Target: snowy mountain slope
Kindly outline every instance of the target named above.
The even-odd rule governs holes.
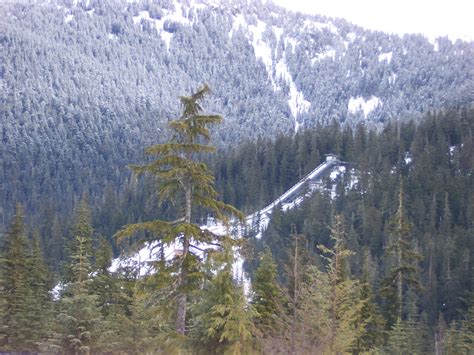
[[[277,136],[337,120],[352,125],[362,122],[378,126],[392,119],[418,118],[425,112],[453,106],[470,105],[474,100],[474,43],[439,38],[433,43],[418,35],[397,36],[365,30],[343,20],[291,13],[267,1],[229,1],[189,0],[151,2],[145,1],[72,1],[53,0],[45,2],[6,1],[0,3],[0,16],[3,20],[0,35],[0,155],[2,161],[0,183],[3,198],[0,202],[0,220],[9,220],[15,202],[23,202],[31,211],[40,208],[43,195],[55,202],[57,210],[69,212],[80,195],[87,189],[92,199],[101,200],[106,185],[119,190],[130,181],[126,165],[140,160],[143,147],[166,139],[165,122],[179,114],[179,96],[188,93],[205,81],[213,88],[213,95],[205,106],[208,111],[222,114],[226,121],[215,133],[215,143],[220,147],[229,147],[245,139]]]

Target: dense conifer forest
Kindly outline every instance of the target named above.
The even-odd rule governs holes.
[[[440,37],[431,42],[420,35],[399,36],[366,30],[342,20],[289,12],[267,1],[159,0],[121,1],[78,0],[12,1],[0,2],[0,353],[77,354],[474,354],[474,43]],[[323,162],[327,154],[336,155],[344,168],[334,177],[329,174],[314,188],[305,183],[297,203],[289,208],[276,204],[266,225],[257,212],[249,223],[247,217],[271,203]]]
[[[223,239],[216,251],[186,260],[186,282],[175,289],[173,270],[182,270],[184,264],[173,264],[157,256],[152,268],[157,272],[143,276],[137,264],[110,271],[113,250],[130,251],[147,241],[171,238],[179,230],[196,235],[193,225],[199,225],[209,209],[228,208],[205,199],[202,206],[193,208],[193,218],[185,228],[173,224],[185,203],[157,203],[154,180],[141,179],[133,190],[119,196],[111,192],[101,205],[91,206],[85,194],[68,221],[51,217],[52,225],[28,225],[20,204],[3,238],[1,264],[1,351],[32,351],[74,353],[167,353],[179,351],[199,353],[364,353],[469,354],[473,348],[473,227],[474,215],[473,142],[474,112],[468,108],[428,114],[419,124],[392,122],[379,132],[360,124],[354,128],[337,122],[293,135],[245,143],[226,154],[210,154],[211,146],[195,143],[168,143],[149,148],[151,154],[165,154],[166,164],[179,164],[173,169],[182,169],[180,159],[172,163],[167,154],[196,150],[189,159],[199,158],[211,167],[208,174],[214,175],[216,190],[225,202],[247,212],[256,210],[275,198],[321,161],[326,153],[337,153],[348,167],[334,187],[331,183],[286,213],[275,207],[268,227],[258,240],[252,228],[235,247],[241,248],[252,283],[246,294],[242,282],[233,277],[232,266],[235,256],[231,245]],[[185,325],[176,331],[176,312],[180,292],[187,295]],[[162,194],[171,193],[173,176],[170,183],[159,184]],[[133,236],[124,242],[117,242],[125,235]],[[132,218],[141,223],[124,225]],[[209,235],[203,233],[202,240],[211,240]],[[127,211],[140,211],[126,217]]]
[[[329,124],[334,120],[355,126],[359,122],[380,127],[391,119],[419,119],[430,110],[437,110],[471,104],[474,99],[474,47],[472,43],[443,37],[430,42],[421,35],[398,36],[364,29],[342,20],[291,13],[268,2],[236,0],[209,1],[193,0],[126,1],[84,0],[21,1],[10,0],[0,2],[0,157],[0,223],[4,228],[13,215],[15,202],[22,201],[30,219],[39,216],[46,205],[66,219],[85,191],[94,205],[104,197],[104,191],[133,188],[129,172],[122,170],[123,166],[140,158],[143,147],[167,140],[166,122],[179,113],[175,98],[206,81],[215,91],[206,104],[210,111],[222,114],[227,119],[215,130],[215,144],[220,148],[235,147],[240,141],[273,138],[296,130]]]

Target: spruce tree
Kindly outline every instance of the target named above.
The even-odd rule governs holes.
[[[257,314],[255,319],[256,325],[262,333],[263,337],[270,337],[274,332],[279,330],[282,326],[281,324],[282,320],[280,315],[284,301],[284,296],[281,289],[278,284],[277,277],[277,267],[269,248],[267,247],[264,252],[260,253],[259,258],[260,262],[255,274],[252,286],[253,290],[252,303]]]
[[[76,236],[75,250],[70,257],[72,264],[70,267],[72,281],[67,285],[59,304],[59,312],[57,319],[60,327],[59,332],[59,337],[57,345],[66,353],[79,354],[88,354],[92,352],[96,344],[96,339],[98,335],[99,326],[102,320],[100,309],[97,305],[98,298],[97,295],[93,294],[91,285],[92,281],[90,259],[88,252],[88,242],[84,236]]]
[[[29,298],[30,300],[27,305],[30,316],[29,324],[31,331],[29,342],[33,349],[37,349],[47,337],[48,332],[52,326],[53,315],[52,308],[52,301],[50,293],[51,281],[48,268],[45,263],[43,253],[40,242],[40,237],[39,232],[35,231],[32,236],[32,245],[31,256],[29,259]]]
[[[380,346],[384,343],[385,337],[384,331],[385,325],[385,321],[376,303],[375,302],[371,285],[369,278],[368,261],[370,253],[367,249],[364,253],[364,259],[363,274],[360,283],[359,309],[358,310],[355,322],[355,327],[357,330],[357,336],[351,346],[351,350],[357,354],[367,352]]]
[[[194,209],[199,208],[210,210],[218,221],[228,222],[228,214],[243,216],[236,209],[217,200],[217,193],[214,187],[214,178],[207,166],[198,160],[198,154],[213,153],[216,149],[207,143],[211,137],[209,127],[223,121],[220,115],[204,114],[200,103],[210,91],[209,85],[203,85],[192,96],[181,96],[182,112],[180,118],[169,122],[168,126],[172,132],[172,138],[170,142],[151,146],[144,150],[146,154],[155,158],[152,162],[139,166],[132,166],[133,171],[137,174],[150,174],[155,177],[159,183],[157,194],[161,199],[175,202],[180,200],[181,212],[175,221],[156,220],[124,226],[116,235],[119,240],[140,230],[147,230],[152,234],[152,238],[159,241],[164,245],[175,245],[180,251],[173,260],[170,267],[163,268],[164,263],[157,263],[160,272],[171,272],[177,277],[173,281],[175,286],[173,292],[169,297],[175,297],[176,303],[175,331],[180,335],[184,335],[186,328],[186,318],[189,292],[196,286],[193,282],[199,277],[202,259],[191,249],[198,244],[219,241],[219,236],[207,230],[201,229],[199,225],[195,223]]]
[[[74,354],[88,354],[95,349],[99,330],[103,320],[100,307],[98,303],[99,297],[94,291],[93,286],[92,246],[93,230],[91,223],[91,215],[86,196],[82,198],[75,212],[74,223],[71,229],[73,238],[70,242],[68,263],[65,267],[64,284],[58,307],[59,307],[57,318],[58,325],[56,332],[46,345],[50,351],[62,351]]]
[[[420,289],[420,284],[417,277],[417,264],[421,258],[420,254],[416,250],[412,242],[411,233],[412,226],[408,220],[405,203],[403,180],[401,180],[398,197],[398,208],[395,216],[391,219],[390,234],[391,239],[387,249],[388,256],[391,256],[391,267],[386,278],[385,278],[380,292],[397,308],[390,313],[392,325],[395,319],[400,323],[404,315],[405,296],[407,288]]]
[[[30,269],[29,260],[29,247],[25,232],[23,207],[19,203],[16,207],[16,212],[9,231],[6,235],[3,247],[4,251],[0,257],[0,298],[3,304],[2,311],[2,318],[0,321],[0,347],[1,351],[10,351],[17,352],[34,350],[30,341],[32,328],[30,321],[32,316],[29,312],[29,302],[33,302],[29,275]]]
[[[94,231],[92,225],[91,211],[90,209],[87,195],[84,195],[81,199],[74,212],[73,223],[70,232],[71,238],[67,246],[67,261],[64,265],[63,270],[63,282],[75,282],[77,276],[72,269],[75,267],[75,262],[74,258],[77,253],[80,244],[84,254],[87,255],[87,260],[88,264],[92,269],[93,249],[93,235]]]
[[[332,353],[340,353],[347,352],[354,343],[360,337],[360,333],[364,330],[357,321],[360,317],[361,308],[364,304],[360,300],[360,287],[358,281],[351,279],[347,266],[347,258],[354,253],[346,248],[347,242],[345,220],[342,215],[336,215],[331,229],[331,237],[334,242],[334,246],[330,249],[320,245],[320,250],[325,253],[328,263],[326,274],[327,273],[329,284],[329,348]]]
[[[325,267],[324,271],[313,265],[305,265],[303,278],[298,287],[298,301],[296,305],[295,331],[290,332],[295,340],[288,352],[293,354],[306,353],[345,353],[350,351],[355,342],[360,336],[362,332],[362,327],[360,323],[360,314],[364,303],[360,301],[360,288],[357,281],[351,278],[346,267],[346,258],[352,254],[346,247],[344,220],[342,216],[336,215],[331,230],[331,235],[334,245],[330,247],[318,245]]]
[[[234,279],[232,267],[234,260],[231,239],[226,239],[223,243],[222,252],[214,253],[211,266],[211,270],[217,270],[217,274],[206,284],[194,309],[193,330],[192,336],[200,344],[203,354],[247,354],[251,353],[253,338],[255,331],[252,319],[256,314],[251,304],[247,304],[242,285],[238,285]]]

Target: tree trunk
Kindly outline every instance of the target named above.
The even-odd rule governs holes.
[[[180,275],[178,285],[179,289],[179,293],[177,299],[177,307],[176,330],[177,333],[183,335],[185,334],[186,313],[187,303],[187,296],[183,288],[186,283],[187,275],[187,271],[184,262],[189,250],[189,240],[187,236],[184,237],[182,248],[183,247],[181,256],[183,263],[181,266]],[[192,199],[192,188],[188,186],[185,192],[185,223],[191,223]]]
[[[177,311],[176,328],[176,332],[179,334],[184,335],[185,333],[186,310],[187,297],[185,293],[181,292],[178,296],[177,303]]]

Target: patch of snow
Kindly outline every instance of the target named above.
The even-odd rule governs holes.
[[[267,28],[267,24],[259,19],[255,25],[248,25],[243,15],[240,14],[234,17],[232,27],[229,33],[229,38],[231,38],[235,32],[241,28],[249,30],[249,42],[254,49],[255,57],[263,62],[274,91],[282,90],[275,81],[277,79],[283,79],[289,88],[289,98],[288,103],[294,122],[295,131],[298,131],[300,125],[296,118],[300,113],[309,111],[310,102],[305,99],[303,94],[298,91],[286,64],[285,59],[282,59],[274,65],[272,51],[271,47],[264,41],[263,34]],[[279,27],[273,26],[271,28],[279,43],[283,35],[283,29]],[[284,38],[286,47],[289,43],[293,46],[292,50],[294,54],[297,41],[293,38]]]
[[[433,50],[437,52],[439,50],[439,46],[438,39],[436,36],[426,36],[427,39],[429,43],[433,45]]]
[[[311,64],[314,65],[314,63],[318,61],[318,62],[326,58],[330,58],[334,61],[335,60],[336,52],[334,49],[330,49],[328,50],[317,54],[317,56],[311,59]]]
[[[176,2],[175,5],[175,11],[164,11],[164,16],[160,19],[155,19],[151,18],[148,11],[140,11],[138,16],[133,16],[133,22],[135,25],[140,24],[142,20],[151,22],[152,26],[157,30],[160,36],[165,43],[168,50],[170,47],[171,41],[173,34],[166,31],[163,28],[165,22],[168,21],[176,22],[186,26],[192,25],[191,21],[187,18],[183,16],[183,8],[180,3]]]
[[[390,85],[393,85],[395,82],[397,78],[397,74],[393,73],[392,74],[388,79]]]
[[[288,103],[294,122],[295,132],[298,132],[300,125],[297,119],[300,113],[308,112],[311,105],[311,103],[305,99],[304,95],[297,88],[294,82],[284,59],[282,59],[275,65],[275,74],[277,79],[282,79],[286,82],[289,87],[289,97]],[[274,83],[274,90],[278,89]]]
[[[360,96],[355,98],[351,97],[348,104],[348,111],[353,114],[358,113],[356,112],[362,111],[364,115],[365,119],[377,106],[382,105],[382,101],[376,96],[372,96],[367,100]]]
[[[95,11],[95,9],[93,9],[86,11],[86,14],[89,15],[93,15],[93,14]]]
[[[334,26],[334,24],[330,22],[326,23],[319,22],[317,21],[305,20],[303,24],[303,28],[306,30],[310,30],[323,31],[321,30],[327,29],[331,32],[335,34],[338,34],[337,27]]]
[[[53,288],[51,292],[52,299],[55,301],[59,300],[62,292],[64,289],[64,285],[62,282],[58,282]]]
[[[335,184],[336,180],[339,179],[342,174],[346,171],[346,167],[344,166],[339,166],[331,172],[329,177],[332,182],[330,195],[333,200],[337,197],[337,184]]]
[[[292,83],[292,78],[284,59],[282,59],[276,64],[275,69],[276,77],[279,78],[283,79],[285,82],[289,84],[291,81]]]
[[[283,29],[279,27],[273,26],[272,27],[273,31],[277,40],[277,42],[280,42],[283,32]]]
[[[153,261],[160,260],[162,252],[166,261],[170,261],[182,252],[180,243],[171,243],[163,246],[163,251],[158,241],[147,244],[138,251],[132,255],[120,257],[113,260],[111,265],[109,271],[113,273],[117,272],[120,268],[129,267],[137,268],[139,276],[151,275],[154,271],[151,264]],[[245,294],[248,295],[250,291],[250,279],[243,269],[244,260],[237,248],[234,248],[234,257],[233,272],[234,278],[240,280],[243,285]],[[189,251],[200,258],[205,258],[206,254],[209,250],[213,250],[217,249],[217,245],[204,243],[199,243],[195,241],[190,246]],[[201,227],[202,230],[208,230],[217,235],[225,235],[230,233],[229,229],[223,225],[218,223],[209,223]],[[56,292],[59,295],[62,286],[60,283]]]
[[[196,9],[197,10],[201,10],[206,8],[206,5],[203,3],[198,3],[197,1],[193,0],[191,0],[190,4],[190,8]]]
[[[251,25],[248,27],[252,35],[251,43],[254,49],[256,58],[261,59],[267,69],[268,72],[271,72],[272,62],[272,51],[268,44],[263,40],[262,35],[266,28],[266,24],[262,21],[258,20],[256,25]]]
[[[244,14],[238,14],[238,15],[234,17],[232,27],[228,35],[230,39],[231,37],[232,39],[233,34],[241,28],[245,29],[247,28],[247,24],[244,16],[242,15]]]
[[[111,265],[109,271],[113,273],[118,271],[120,268],[131,267],[138,267],[138,274],[141,276],[147,275],[151,270],[149,262],[158,258],[156,257],[158,242],[154,242],[146,245],[138,251],[138,252],[128,256],[124,256],[113,260]],[[172,246],[166,246],[164,252],[165,258],[168,260],[174,256],[174,251],[176,249]]]
[[[284,42],[285,40],[285,47],[293,46],[292,47],[292,53],[295,54],[297,44],[297,40],[295,38],[289,37],[285,37]]]
[[[111,33],[108,33],[107,35],[108,39],[115,41],[119,38],[115,35]]]
[[[341,165],[342,166],[339,166],[331,172],[329,176],[331,181],[335,181],[340,175],[346,171],[346,167]]]
[[[353,32],[351,32],[346,35],[348,36],[346,36],[351,43],[354,42],[357,37],[357,35]]]
[[[386,61],[389,65],[392,59],[392,52],[384,52],[386,53],[381,53],[378,57],[378,62]]]
[[[412,158],[410,152],[406,152],[405,155],[404,160],[406,165],[408,165],[412,162]]]
[[[141,11],[140,10],[139,15],[135,16],[132,18],[133,22],[135,25],[140,23],[143,20],[151,20],[150,16],[148,11]]]
[[[64,22],[67,23],[71,22],[74,17],[74,15],[70,14],[69,14],[65,17]]]
[[[301,196],[297,198],[289,203],[284,204],[282,205],[282,209],[283,211],[287,211],[292,209],[300,205],[304,200],[304,197],[306,196]]]
[[[165,43],[168,50],[169,50],[171,44],[171,40],[173,36],[173,34],[166,31],[162,31],[161,33],[160,31],[160,36]]]
[[[310,107],[311,103],[305,99],[303,93],[298,91],[294,82],[290,82],[290,98],[288,102],[291,112],[295,120],[295,132],[299,132],[298,131],[300,125],[297,121],[297,117],[299,113],[304,112],[308,112]]]
[[[353,189],[357,187],[359,184],[359,179],[358,174],[356,170],[357,169],[352,168],[351,170],[350,168],[350,174],[349,189]]]

